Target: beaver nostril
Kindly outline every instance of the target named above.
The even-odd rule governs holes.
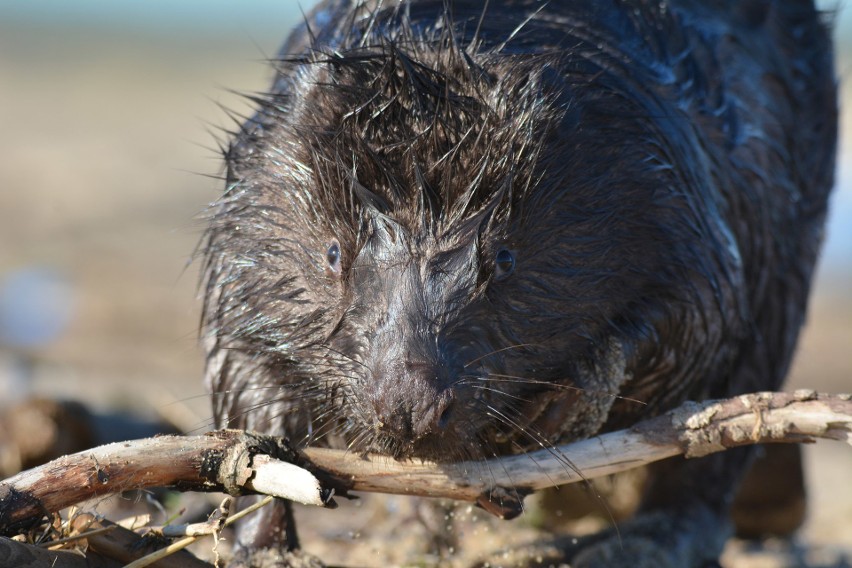
[[[454,412],[455,402],[454,400],[450,400],[446,405],[439,417],[436,423],[437,429],[443,430],[447,427],[451,419]]]

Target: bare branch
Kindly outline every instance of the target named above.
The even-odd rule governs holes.
[[[742,445],[779,442],[809,442],[822,437],[852,443],[852,396],[799,391],[792,393],[757,393],[719,401],[691,403],[630,428],[547,450],[486,461],[438,464],[414,460],[399,462],[387,456],[357,456],[350,452],[311,448],[298,455],[279,440],[232,431],[219,431],[207,436],[183,437],[168,436],[105,446],[63,458],[0,482],[0,534],[11,534],[17,528],[38,522],[44,515],[86,499],[133,488],[171,486],[189,490],[266,493],[320,505],[330,505],[330,490],[321,490],[316,478],[299,467],[264,457],[267,453],[312,471],[337,491],[353,490],[448,498],[476,502],[497,516],[508,517],[518,514],[523,496],[535,490],[616,473],[676,455],[696,457]]]
[[[0,483],[0,534],[13,534],[18,530],[38,523],[46,515],[82,501],[133,489],[172,486],[184,491],[222,491],[233,494],[252,492],[251,478],[255,473],[251,463],[256,455],[273,456],[280,460],[299,463],[299,456],[280,439],[224,429],[201,437],[164,436],[111,444],[60,458],[42,466],[22,472]],[[265,491],[275,496],[316,505],[331,505],[331,492],[321,489],[319,482],[309,473],[286,462],[288,468],[302,471],[298,478],[303,484],[290,493],[287,486],[265,487]]]
[[[306,458],[315,466],[346,482],[350,490],[437,497],[476,502],[499,517],[516,513],[512,502],[504,502],[506,509],[494,508],[497,501],[512,497],[494,489],[511,487],[522,496],[533,491],[617,473],[681,454],[688,458],[698,457],[738,446],[763,443],[808,442],[821,438],[852,442],[852,395],[830,395],[802,390],[794,393],[756,393],[719,401],[691,402],[655,418],[641,422],[630,429],[605,434],[556,448],[480,462],[436,464],[414,460],[400,462],[385,456],[359,457],[333,450],[310,448],[304,451]]]

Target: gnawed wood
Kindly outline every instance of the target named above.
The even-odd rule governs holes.
[[[301,483],[294,494],[277,485],[283,475],[266,473],[265,468],[281,468],[280,462],[258,457],[270,453],[311,471],[328,484],[323,490],[312,476],[285,474],[288,479],[306,479],[310,498],[297,497],[318,505],[329,505],[330,488],[447,498],[475,502],[501,518],[517,514],[524,495],[536,490],[612,474],[677,455],[697,457],[729,448],[756,443],[807,442],[819,437],[852,443],[852,395],[825,395],[806,390],[793,393],[759,393],[703,403],[689,403],[658,417],[640,423],[630,429],[601,435],[579,442],[525,454],[494,459],[441,465],[417,460],[397,461],[387,456],[360,456],[346,451],[309,448],[300,454],[287,449],[284,441],[232,431],[219,431],[206,436],[185,437],[167,436],[105,446],[63,458],[0,482],[0,534],[12,534],[16,528],[37,522],[45,515],[89,498],[130,489],[169,485],[185,490],[269,493],[292,499],[306,491]]]
[[[163,436],[106,445],[60,458],[42,466],[22,472],[0,483],[0,534],[10,535],[23,528],[39,523],[44,516],[79,502],[128,490],[155,487],[174,487],[183,491],[221,491],[233,494],[253,491],[246,487],[254,473],[251,462],[256,455],[271,456],[292,462],[298,460],[297,454],[281,439],[225,429],[202,436]],[[268,489],[276,496],[316,505],[330,505],[330,492],[322,489],[319,482],[306,471],[298,478],[309,487],[300,486],[288,494],[286,484]]]
[[[400,461],[384,456],[358,456],[339,451],[315,448],[304,449],[304,455],[313,466],[333,474],[351,490],[437,497],[476,502],[503,502],[508,496],[495,488],[513,488],[521,495],[537,490],[617,473],[677,455],[696,457],[738,446],[761,443],[806,442],[821,438],[852,442],[852,396],[819,394],[803,390],[792,393],[755,393],[724,400],[699,403],[691,402],[655,418],[641,422],[629,429],[601,435],[582,441],[530,453],[487,460],[448,464],[437,464],[416,460]]]

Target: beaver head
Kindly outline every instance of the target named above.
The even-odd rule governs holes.
[[[644,401],[624,403],[619,415],[646,412],[693,389],[701,370],[723,367],[728,357],[720,338],[737,330],[738,255],[715,202],[714,175],[688,111],[660,94],[667,82],[657,69],[634,62],[626,48],[574,36],[567,48],[512,49],[511,42],[491,42],[446,15],[419,23],[392,10],[362,24],[362,31],[282,60],[273,92],[254,98],[260,111],[241,128],[227,152],[227,194],[213,207],[206,248],[207,298],[205,322],[211,350],[213,390],[223,393],[217,408],[219,422],[281,432],[356,450],[444,460],[479,458],[591,435],[603,426],[618,395]],[[518,24],[504,14],[506,29]]]

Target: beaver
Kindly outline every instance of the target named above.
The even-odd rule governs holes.
[[[632,424],[683,402],[779,388],[788,369],[804,313],[833,179],[837,102],[829,30],[811,0],[586,0],[566,1],[324,0],[284,43],[270,92],[252,97],[258,111],[239,128],[225,152],[226,190],[212,207],[205,241],[203,339],[216,424],[288,436],[294,442],[439,461],[479,460],[575,440]],[[574,566],[699,566],[717,557],[728,532],[728,505],[752,453],[745,449],[657,467],[636,520],[578,552]],[[244,528],[239,539],[247,547],[294,547],[297,543],[287,505],[278,505]]]

